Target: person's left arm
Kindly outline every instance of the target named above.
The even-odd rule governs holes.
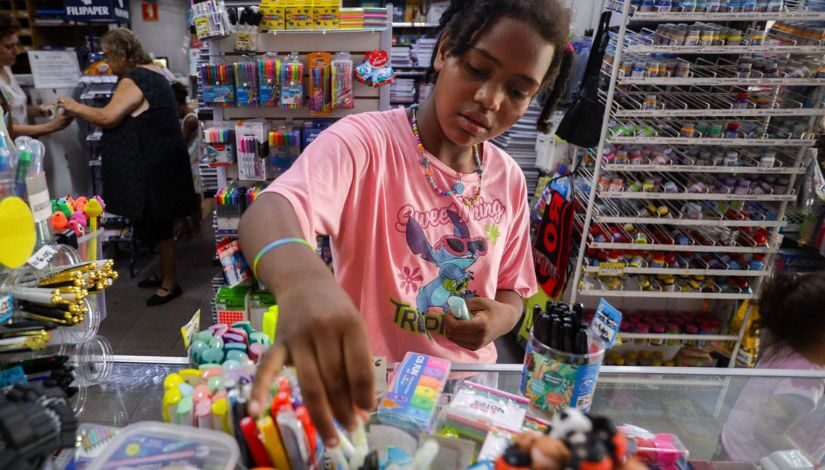
[[[529,232],[529,212],[523,175],[519,170],[513,177],[511,184],[513,189],[512,204],[513,210],[511,222],[506,232],[507,236],[498,274],[495,300],[479,297],[467,299],[466,304],[472,315],[471,320],[458,320],[449,314],[445,314],[445,326],[447,338],[459,345],[471,350],[479,350],[499,337],[508,333],[516,326],[523,312],[524,299],[536,291],[536,281]]]
[[[199,132],[199,125],[198,120],[195,116],[190,116],[183,121],[182,132],[184,140],[188,145],[196,136],[197,132]]]
[[[58,98],[58,104],[72,115],[76,116],[102,128],[106,129],[116,127],[130,114],[140,107],[144,100],[144,95],[135,82],[127,77],[120,81],[114,94],[108,104],[102,108],[91,107],[80,103],[69,97],[62,97]]]

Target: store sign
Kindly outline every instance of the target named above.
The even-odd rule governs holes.
[[[110,21],[108,22],[120,21],[124,22],[130,19],[128,0],[64,0],[64,6],[66,13],[66,19],[76,21]]]

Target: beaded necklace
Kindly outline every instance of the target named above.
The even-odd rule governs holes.
[[[477,172],[479,179],[479,184],[474,188],[472,197],[466,197],[462,194],[464,191],[464,184],[460,182],[456,182],[450,190],[444,190],[439,188],[433,177],[433,173],[430,167],[429,158],[425,155],[425,151],[421,139],[417,123],[416,114],[417,104],[411,105],[412,114],[411,125],[418,149],[420,160],[425,172],[425,176],[431,188],[437,193],[443,196],[447,197],[455,195],[459,197],[467,207],[479,202],[480,198],[482,178],[483,172],[478,145],[474,144],[472,147],[472,152],[477,168]]]

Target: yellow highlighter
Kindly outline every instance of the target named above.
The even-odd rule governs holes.
[[[194,388],[204,383],[202,376],[202,372],[197,369],[183,369],[177,372],[183,379],[183,380]]]
[[[181,401],[183,397],[181,392],[176,386],[165,391],[162,401],[162,418],[164,422],[172,422],[172,421],[176,415],[178,405]]]
[[[269,308],[263,315],[263,327],[262,332],[269,337],[271,342],[274,343],[277,329],[277,325],[279,316],[279,307],[275,305]]]
[[[222,431],[233,436],[233,428],[231,422],[230,409],[228,400],[224,397],[213,402],[212,407],[213,429]]]
[[[278,470],[291,470],[289,461],[277,430],[271,417],[265,416],[256,421],[258,429],[261,434],[264,446],[273,462]]]

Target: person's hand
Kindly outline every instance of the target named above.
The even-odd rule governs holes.
[[[63,130],[74,120],[73,116],[63,113],[58,113],[55,118],[48,122],[53,132]]]
[[[36,109],[37,117],[48,117],[50,113],[50,105],[41,104],[41,105],[36,106]]]
[[[509,321],[516,315],[512,306],[498,301],[480,297],[466,299],[466,304],[471,314],[471,320],[458,320],[450,312],[445,312],[444,317],[446,337],[453,342],[467,349],[475,351],[480,349],[508,332],[512,326]]]
[[[288,360],[295,366],[304,402],[314,423],[327,446],[336,447],[338,440],[332,421],[333,417],[349,431],[356,425],[356,409],[373,410],[375,397],[372,360],[362,316],[348,296],[332,277],[317,276],[314,280],[297,280],[290,288],[278,293],[280,316],[278,335],[284,339],[283,344],[275,345],[265,356],[257,369],[248,410],[251,415],[257,416],[265,411],[270,389],[276,375]]]
[[[74,114],[82,105],[72,98],[70,97],[60,97],[57,102],[58,106],[63,109],[70,114]]]

